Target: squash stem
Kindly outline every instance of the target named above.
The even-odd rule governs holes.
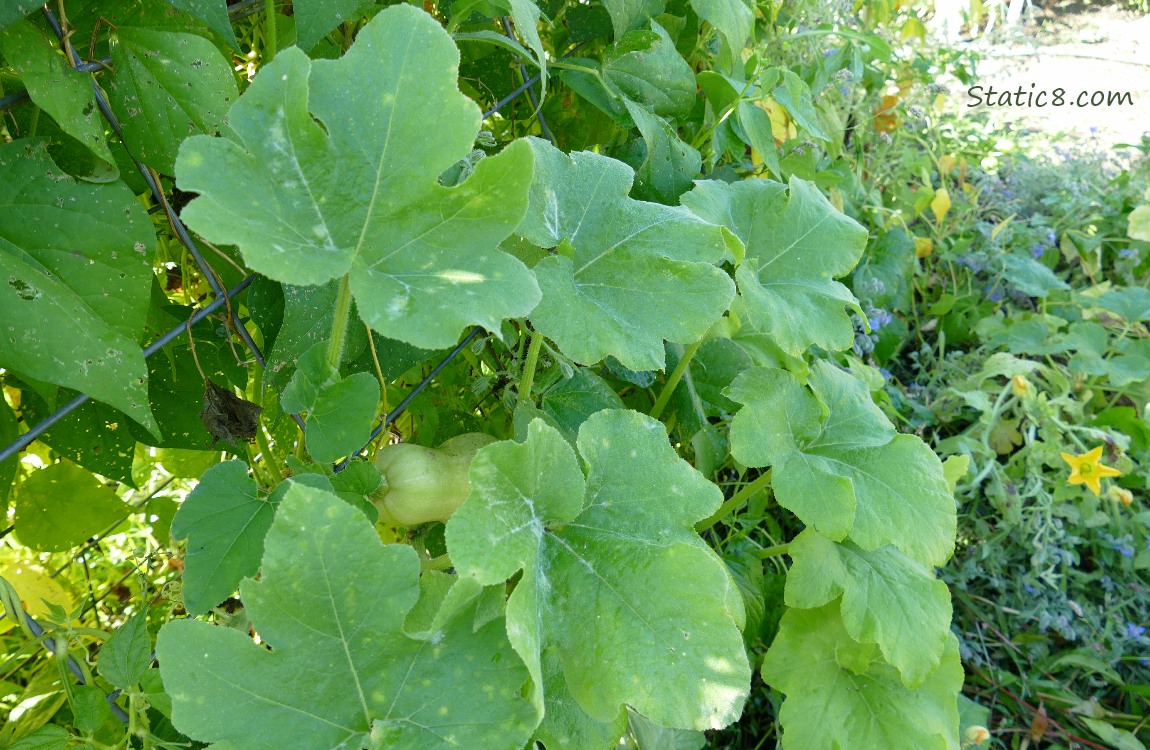
[[[683,376],[693,357],[702,344],[702,338],[686,348],[677,365],[671,373],[650,412],[652,418],[658,419],[661,415]]]
[[[535,373],[543,339],[541,333],[528,331],[530,339],[523,371],[518,390],[518,403],[532,402],[531,395]]]
[[[265,43],[264,58],[261,62],[265,64],[269,63],[273,59],[277,52],[277,37],[275,0],[266,0],[265,4],[266,12],[264,34],[265,32]]]
[[[730,499],[723,503],[713,515],[695,525],[696,532],[701,533],[710,528],[744,503],[751,497],[763,489],[770,483],[773,470],[769,469],[734,494]]]
[[[341,363],[341,359],[346,339],[347,328],[350,315],[350,309],[351,297],[349,275],[344,275],[341,280],[337,296],[332,327],[332,332],[326,358],[330,367],[338,371]]]

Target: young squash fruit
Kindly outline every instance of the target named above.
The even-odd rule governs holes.
[[[434,449],[407,443],[389,445],[380,450],[374,462],[385,478],[383,488],[372,495],[371,499],[379,512],[381,522],[396,526],[411,526],[434,521],[446,521],[463,502],[470,492],[468,473],[471,461],[479,449],[497,441],[494,437],[481,433],[467,433],[450,439]]]

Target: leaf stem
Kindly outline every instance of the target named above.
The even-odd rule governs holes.
[[[676,366],[667,379],[649,414],[653,418],[658,419],[662,413],[678,385],[695,354],[704,341],[700,339],[685,349]]]
[[[265,22],[265,51],[266,59],[261,60],[263,64],[267,64],[273,59],[277,52],[277,38],[275,0],[265,0],[266,13]]]
[[[711,527],[768,485],[771,481],[773,470],[769,469],[751,482],[745,485],[728,500],[723,503],[713,515],[695,525],[696,532],[701,533]]]
[[[533,332],[528,329],[528,335],[530,339],[523,372],[518,389],[518,403],[532,402],[531,397],[531,390],[533,386],[534,377],[542,344],[543,338],[539,332]]]
[[[346,339],[347,328],[350,315],[350,309],[351,297],[349,275],[345,274],[341,279],[336,301],[331,336],[326,358],[328,365],[338,372]]]
[[[789,553],[789,543],[790,542],[772,546],[757,551],[753,554],[761,559],[771,557],[777,557]]]

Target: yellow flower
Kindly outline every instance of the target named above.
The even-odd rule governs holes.
[[[1102,477],[1116,477],[1121,475],[1121,471],[1099,463],[1104,446],[1098,446],[1088,452],[1075,456],[1064,452],[1060,454],[1070,466],[1072,470],[1067,482],[1072,485],[1085,484],[1096,496],[1100,495],[1101,488],[1100,481]]]
[[[1033,388],[1029,380],[1024,375],[1018,374],[1013,376],[1012,381],[1012,390],[1015,396],[1021,399],[1026,399],[1033,395]]]

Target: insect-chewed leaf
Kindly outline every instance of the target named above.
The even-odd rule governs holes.
[[[497,750],[524,745],[540,716],[519,694],[529,674],[511,648],[500,617],[475,628],[475,604],[435,631],[416,638],[405,633],[404,620],[419,596],[419,560],[411,546],[382,544],[375,530],[359,511],[323,490],[293,482],[286,493],[266,539],[261,581],[245,580],[240,589],[253,624],[270,651],[238,631],[191,620],[170,621],[161,631],[156,646],[164,683],[173,701],[173,725],[194,739],[230,748],[331,750],[362,747],[437,750],[462,747]]]
[[[360,317],[380,334],[428,349],[453,345],[464,327],[474,324],[498,333],[502,319],[527,315],[539,300],[539,288],[527,267],[497,248],[525,216],[533,153],[526,143],[513,143],[496,156],[480,160],[471,178],[451,189],[436,182],[442,172],[470,152],[480,126],[479,107],[457,89],[458,52],[447,33],[427,14],[403,4],[382,11],[360,31],[355,43],[341,59],[312,61],[296,47],[282,50],[229,111],[227,138],[192,137],[183,143],[175,168],[181,188],[201,193],[182,213],[188,224],[212,241],[238,245],[249,267],[287,284],[314,285],[348,274]]]
[[[585,726],[616,721],[625,703],[662,726],[701,729],[721,727],[737,719],[749,690],[750,671],[739,630],[744,616],[741,597],[721,561],[693,530],[693,524],[709,515],[723,500],[719,490],[673,452],[660,422],[627,410],[603,410],[588,418],[580,427],[576,446],[589,471],[584,478],[576,452],[558,431],[537,419],[531,423],[525,443],[506,441],[481,449],[470,467],[472,494],[447,524],[447,543],[457,570],[486,584],[500,583],[522,568],[523,574],[507,604],[507,629],[513,645],[530,667],[536,686],[548,684],[544,654],[552,651],[572,699],[594,722],[580,721]],[[588,740],[581,737],[575,746],[585,747]]]
[[[766,180],[747,180],[731,185],[715,181],[699,182],[694,190],[682,196],[682,204],[704,219],[726,226],[742,240],[746,247],[745,259],[735,274],[752,325],[774,337],[777,345],[789,354],[797,356],[813,344],[832,350],[846,349],[853,341],[853,327],[844,309],[849,307],[861,313],[857,300],[845,286],[832,279],[850,272],[860,258],[866,243],[866,229],[834,208],[813,184],[793,177],[788,185]]]
[[[721,228],[700,220],[683,208],[633,200],[628,196],[635,173],[624,163],[587,151],[566,155],[543,140],[531,139],[536,167],[529,209],[518,234],[538,247],[551,248],[567,243],[574,250],[570,258],[561,253],[546,257],[534,267],[544,298],[531,316],[532,323],[559,346],[563,353],[581,363],[592,364],[611,354],[632,370],[663,369],[665,362],[664,339],[685,344],[698,340],[728,307],[735,289],[728,275],[714,265],[724,257],[726,247]]]
[[[81,184],[62,172],[46,153],[47,142],[33,139],[0,145],[0,285],[0,301],[5,331],[0,337],[0,366],[32,379],[74,388],[122,411],[156,435],[156,424],[148,404],[147,368],[138,342],[146,325],[155,238],[147,214],[124,183]]]

